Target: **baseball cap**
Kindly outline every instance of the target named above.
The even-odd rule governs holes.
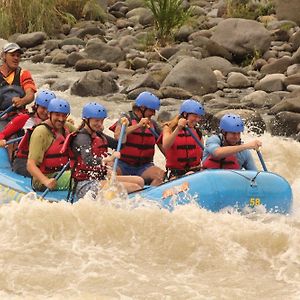
[[[9,52],[10,53],[14,53],[12,52],[18,51],[22,53],[23,53],[23,52],[19,45],[15,43],[7,43],[3,48],[3,52],[5,53]]]

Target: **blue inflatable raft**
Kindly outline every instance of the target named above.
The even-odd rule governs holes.
[[[185,204],[194,201],[200,206],[211,211],[216,212],[228,207],[232,207],[242,211],[246,207],[254,207],[263,205],[268,212],[287,214],[291,212],[292,206],[292,191],[290,185],[285,179],[278,175],[270,172],[241,171],[229,170],[206,170],[165,183],[157,187],[152,187],[130,194],[130,198],[138,196],[159,203],[162,207],[172,210],[176,205]],[[6,149],[0,148],[0,199],[1,203],[15,200],[18,201],[28,192],[32,192],[31,185],[31,180],[15,173],[11,171]],[[50,192],[46,195],[45,199],[51,201],[58,201],[65,200],[67,196],[67,192],[60,191]]]
[[[292,191],[290,185],[285,179],[278,175],[270,172],[262,172],[239,170],[207,170],[186,176],[176,180],[165,183],[157,187],[153,187],[131,194],[132,197],[137,195],[140,197],[159,202],[162,207],[172,210],[175,205],[188,203],[191,201],[197,202],[199,206],[211,211],[216,212],[226,208],[231,207],[241,210],[247,207],[254,207],[263,205],[267,212],[280,213],[286,214],[292,211]]]
[[[31,179],[17,174],[11,170],[11,165],[10,165],[7,152],[5,148],[0,148],[0,203],[7,203],[11,201],[18,201],[25,195],[33,191],[31,187]],[[44,199],[51,201],[58,201],[63,200],[67,198],[67,192],[63,191],[50,191]],[[37,195],[42,195],[42,193]]]

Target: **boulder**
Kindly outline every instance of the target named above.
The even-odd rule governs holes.
[[[276,14],[278,19],[281,20],[291,20],[295,22],[299,25],[300,25],[300,13],[299,15],[300,8],[300,4],[299,0],[288,0],[290,1],[282,0],[276,0]]]
[[[181,88],[193,94],[198,95],[202,95],[213,92],[217,91],[217,82],[216,77],[210,67],[202,61],[195,58],[184,58],[172,69],[163,82],[161,86],[164,87],[168,86],[177,87]]]
[[[250,86],[251,84],[250,80],[244,75],[240,73],[236,72],[230,72],[228,76],[227,83],[230,88],[245,88]]]
[[[17,37],[16,42],[20,47],[31,48],[41,44],[46,40],[47,36],[45,32],[31,32],[33,33],[21,34]]]
[[[247,55],[252,55],[256,51],[263,53],[270,48],[271,40],[271,33],[260,23],[256,21],[236,18],[230,18],[222,21],[217,25],[212,35],[211,39],[226,49],[234,55],[237,59],[241,59]]]
[[[266,74],[282,73],[286,72],[287,68],[292,64],[292,58],[287,56],[285,56],[283,57],[278,59],[268,64],[266,64],[260,69],[261,73]]]
[[[119,91],[118,90],[118,86],[116,82],[111,77],[99,70],[93,70],[87,72],[82,78],[78,80],[72,85],[71,90],[71,94],[72,94],[84,97],[89,96],[100,96]]]
[[[112,62],[117,63],[125,59],[125,54],[119,47],[115,46],[110,46],[102,42],[99,41],[91,43],[88,43],[87,46],[83,52],[87,54],[88,59],[104,60],[108,62]]]
[[[223,75],[227,75],[232,68],[234,66],[229,62],[231,61],[226,60],[226,59],[219,56],[213,56],[209,57],[202,59],[202,63],[203,62],[209,66],[213,71],[215,70],[219,70]]]
[[[295,135],[297,134],[299,130],[300,118],[300,113],[288,112],[289,111],[284,111],[277,114],[276,114],[275,118],[271,121],[270,126],[271,134],[276,135],[288,136]]]
[[[284,99],[279,103],[275,105],[270,109],[269,113],[272,114],[276,114],[283,111],[288,111],[298,113],[300,113],[300,97],[297,97],[293,98],[286,98]]]
[[[271,75],[266,75],[265,77],[255,84],[254,88],[257,90],[262,90],[267,92],[282,91],[284,87],[284,83],[283,83],[286,77],[282,74],[269,74]]]

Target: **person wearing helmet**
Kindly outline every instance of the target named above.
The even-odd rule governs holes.
[[[166,155],[166,167],[167,171],[166,176],[169,179],[174,179],[187,174],[200,170],[201,166],[201,161],[203,153],[202,149],[194,138],[186,128],[189,127],[194,134],[194,135],[203,145],[202,133],[197,127],[205,113],[203,106],[198,102],[192,99],[188,99],[183,102],[180,108],[178,115],[170,121],[165,123],[163,127],[163,132],[160,138]]]
[[[21,69],[19,66],[22,50],[18,44],[12,43],[7,43],[3,48],[1,55],[2,60],[2,64],[0,66],[0,113],[4,111],[13,105],[14,109],[9,112],[2,117],[0,121],[0,130],[2,130],[9,121],[19,113],[26,111],[25,106],[30,103],[34,100],[34,95],[36,91],[36,87],[31,75],[29,71]]]
[[[115,149],[117,148],[117,141],[113,138],[103,133],[104,128],[103,124],[107,114],[105,107],[100,104],[92,101],[84,106],[82,112],[82,123],[78,130],[70,134],[65,142],[64,149],[69,149],[69,155],[71,158],[71,162],[72,176],[74,183],[72,194],[72,199],[74,199],[74,194],[77,200],[84,197],[85,194],[89,191],[93,192],[93,198],[97,195],[98,190],[107,182],[106,179],[108,172],[107,164],[112,163],[115,158],[120,156],[120,152],[114,152],[110,157],[108,154],[108,148]],[[137,176],[117,176],[116,179],[124,185],[128,192],[133,192],[144,187],[144,182],[142,178]]]
[[[121,150],[121,157],[118,166],[118,175],[136,175],[140,176],[148,183],[152,185],[160,185],[163,181],[164,175],[164,171],[153,164],[153,160],[156,141],[156,137],[161,133],[156,122],[151,119],[160,108],[160,101],[158,97],[149,92],[146,91],[139,94],[135,101],[133,108],[126,116],[129,122],[129,125],[126,131],[127,139],[125,146]],[[121,129],[121,123],[119,121],[109,128],[114,132],[114,137],[118,140]],[[161,150],[161,146],[159,143],[158,145]]]
[[[0,147],[6,146],[7,139],[14,138],[19,136],[23,136],[26,131],[32,129],[32,128],[48,118],[47,110],[50,100],[56,96],[52,91],[46,90],[41,90],[37,95],[31,113],[20,113],[8,123],[0,133]],[[24,176],[30,176],[26,168],[26,164],[28,152],[28,141],[26,136],[23,141],[27,140],[27,142],[20,143],[15,154],[15,145],[8,145],[8,151],[12,160],[12,165],[15,172]]]
[[[251,149],[258,150],[262,144],[260,140],[255,140],[245,143],[241,143],[241,134],[244,130],[244,123],[239,115],[231,114],[226,114],[221,118],[219,127],[220,129],[220,134],[214,135],[207,139],[203,159],[203,168],[208,169],[236,169],[257,170],[257,169],[252,156],[249,150]]]
[[[66,153],[61,153],[61,150],[66,137],[70,132],[75,131],[75,127],[71,123],[66,122],[67,118],[70,113],[70,105],[66,100],[59,98],[52,98],[48,106],[48,119],[35,127],[31,135],[29,143],[29,151],[27,163],[27,169],[33,178],[32,183],[34,190],[42,191],[47,188],[52,189],[66,190],[69,188],[70,178],[70,171],[66,171],[58,180],[54,179],[55,175],[62,169],[69,159]]]

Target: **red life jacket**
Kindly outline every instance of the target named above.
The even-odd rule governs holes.
[[[69,159],[67,153],[61,153],[61,150],[67,135],[69,134],[69,129],[66,127],[64,127],[65,134],[59,134],[52,128],[46,124],[42,123],[37,126],[44,126],[52,133],[53,137],[53,142],[44,154],[44,156],[41,166],[40,164],[40,169],[43,174],[48,174],[56,172],[62,169],[64,165],[68,162]]]
[[[27,128],[23,137],[19,143],[16,152],[15,157],[20,158],[26,159],[28,158],[29,148],[29,143],[31,135],[34,129],[41,121],[42,120],[36,117],[34,120],[35,120],[36,125],[31,128]],[[30,117],[33,117],[33,113],[32,116]],[[26,123],[25,124],[26,126]]]
[[[15,157],[20,158],[26,159],[28,158],[29,148],[29,143],[31,135],[35,127],[29,129],[27,129],[23,137],[18,145],[18,149],[16,151]]]
[[[156,139],[148,128],[139,128],[127,135],[126,143],[124,147],[120,150],[121,156],[120,160],[130,165],[135,166],[140,166],[153,161],[155,145],[156,143]],[[130,125],[134,125],[138,124],[137,119],[133,117],[133,114],[130,114],[129,121],[130,121]],[[115,131],[117,122],[108,129]],[[150,127],[155,128],[153,120]]]
[[[70,145],[69,148],[71,152],[70,158],[71,158],[72,179],[73,177],[77,181],[89,180],[91,179],[100,180],[104,180],[107,173],[107,167],[101,164],[93,166],[90,166],[84,163],[81,155],[77,155],[72,151]],[[96,157],[106,156],[108,149],[108,144],[107,140],[104,136],[96,134],[92,136],[84,129],[78,132],[71,133],[67,138],[69,141],[69,145],[74,138],[79,134],[88,134],[91,138],[91,151],[93,156]],[[65,144],[64,147],[65,149]]]
[[[236,155],[231,155],[224,158],[218,159],[214,157],[214,156],[210,154],[203,163],[203,166],[202,164],[203,169],[234,169],[238,170],[241,169],[241,166],[240,166],[237,158]],[[223,139],[219,136],[219,137],[221,141],[221,147],[224,147]]]
[[[189,134],[187,130],[180,130],[177,135],[172,146],[166,151],[166,166],[168,169],[183,170],[187,172],[191,169],[200,165],[203,154],[203,151],[199,145],[195,141],[193,137]],[[199,136],[195,129],[191,129],[196,136]]]

